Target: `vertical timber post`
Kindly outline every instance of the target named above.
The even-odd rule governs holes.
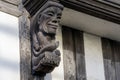
[[[20,44],[20,80],[33,80],[34,79],[32,75],[31,74],[31,66],[30,68],[31,64],[31,54],[30,39],[30,22],[28,17],[29,15],[25,9],[24,9],[22,4],[20,4],[19,6],[19,10],[23,13],[22,14],[19,18],[19,30]]]
[[[19,32],[20,36],[19,34],[20,38],[20,80],[44,80],[44,77],[37,76],[33,76],[31,72],[31,50],[30,35],[30,24],[29,13],[24,9],[22,4],[20,4],[19,7],[20,11],[24,12],[23,13],[19,18]]]

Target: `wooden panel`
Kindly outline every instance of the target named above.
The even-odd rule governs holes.
[[[29,21],[27,17],[27,15],[23,14],[25,15],[22,15],[19,19],[19,27],[20,35],[19,33],[20,37],[20,68],[21,80],[33,80],[32,76],[31,75],[31,54],[30,41],[30,37],[29,33],[30,35],[29,29],[30,31],[30,26]]]
[[[0,0],[11,4],[18,6],[18,5],[20,2],[20,0]]]
[[[86,80],[86,76],[85,63],[84,47],[83,36],[83,32],[82,32],[78,30],[72,29],[64,26],[62,30],[63,30],[63,46],[64,62],[65,80]]]
[[[84,48],[83,36],[83,32],[77,31],[79,30],[74,30],[74,36],[75,46],[76,60],[76,72],[77,80],[86,80],[86,76],[85,65],[85,61]]]
[[[60,1],[64,6],[78,11],[83,12],[96,17],[104,19],[110,21],[120,24],[120,5],[109,1],[108,0],[104,0],[104,2],[101,0],[60,0]]]
[[[112,2],[117,4],[120,5],[120,0],[107,0],[108,2]]]
[[[29,12],[31,16],[35,15],[36,12],[40,9],[42,5],[46,3],[46,1],[49,1],[47,0],[22,0],[22,2],[27,11]]]
[[[63,33],[62,31],[63,35],[63,49],[64,57],[63,55],[64,61],[64,68],[65,80],[76,80],[76,76],[75,63],[75,59],[74,46],[73,42],[72,29],[66,28],[63,27]]]
[[[113,56],[112,49],[111,45],[110,40],[102,38],[102,48],[103,52],[104,64],[105,76],[106,80],[116,80],[115,77],[115,68],[113,60],[114,60]]]
[[[118,42],[113,41],[112,45],[113,44],[112,46],[113,50],[114,57],[113,55],[114,59],[115,69],[115,71],[116,75],[115,73],[116,77],[115,75],[116,79],[114,80],[120,80],[120,43]]]
[[[12,15],[17,16],[17,17],[21,15],[22,13],[23,12],[19,11],[18,6],[13,5],[5,2],[4,1],[0,1],[0,11],[2,11]]]
[[[106,80],[120,80],[120,42],[114,41],[107,39],[103,39],[102,37],[102,42],[103,52],[104,62],[105,72]]]

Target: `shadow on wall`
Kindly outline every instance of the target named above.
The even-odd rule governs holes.
[[[1,77],[0,75],[0,80],[20,80],[20,62],[19,47],[19,32],[18,27],[19,29],[18,24],[18,18],[8,14],[1,12],[0,13],[0,73]],[[7,74],[7,78],[6,76]]]
[[[6,28],[7,24],[5,25],[0,23],[0,32],[2,32],[4,34],[8,34],[12,36],[17,36],[18,33],[19,32],[15,30],[17,29],[7,27]]]

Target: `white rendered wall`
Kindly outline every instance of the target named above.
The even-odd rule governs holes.
[[[20,61],[19,46],[19,32],[18,27],[19,29],[18,24],[18,18],[8,14],[1,12],[0,13],[0,80],[20,80]]]
[[[96,36],[85,33],[84,34],[84,44],[85,54],[85,58],[86,68],[87,80],[105,80],[104,71],[103,57],[102,53],[101,38]]]

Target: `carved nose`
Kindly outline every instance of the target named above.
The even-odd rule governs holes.
[[[58,20],[53,20],[52,22],[54,23],[58,23]]]

